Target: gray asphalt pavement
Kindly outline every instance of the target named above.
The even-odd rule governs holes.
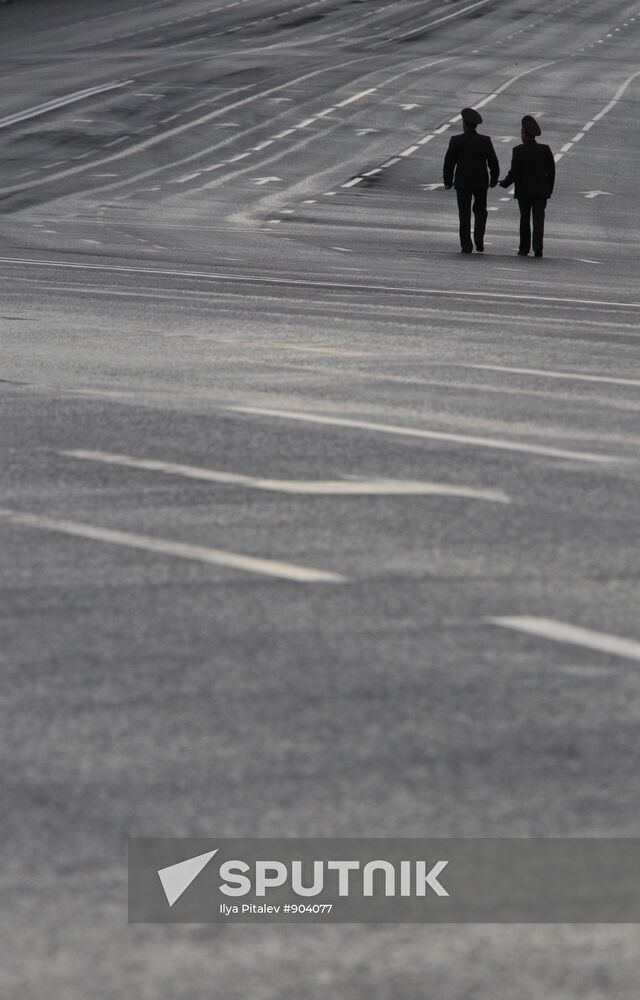
[[[32,1000],[339,998],[343,1000],[636,1000],[639,932],[634,926],[282,927],[126,926],[126,841],[128,836],[636,836],[638,831],[638,540],[640,271],[638,139],[640,6],[619,0],[437,2],[304,0],[18,1],[0,9],[0,177],[1,495],[3,841],[0,996]],[[441,161],[463,105],[480,107],[505,175],[524,112],[535,113],[559,162],[542,260],[517,258],[517,205],[502,187],[490,191],[486,254],[459,255],[455,196],[442,188]]]

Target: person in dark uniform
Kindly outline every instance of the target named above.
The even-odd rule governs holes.
[[[523,143],[513,149],[510,171],[500,183],[501,187],[506,188],[515,183],[514,197],[518,200],[520,211],[520,242],[518,254],[527,257],[533,245],[534,256],[540,259],[543,255],[544,224],[546,204],[553,191],[555,180],[555,161],[549,145],[536,142],[536,137],[541,134],[541,129],[537,121],[530,115],[525,115],[522,120],[521,138]],[[531,229],[531,220],[533,224],[533,239]]]
[[[448,189],[455,185],[459,213],[461,253],[471,253],[473,249],[471,234],[471,213],[473,204],[475,249],[479,252],[484,252],[484,238],[487,216],[487,192],[489,186],[496,187],[500,172],[499,163],[490,137],[477,132],[477,126],[483,119],[475,109],[466,108],[461,111],[464,132],[451,138],[444,162],[443,173],[444,187]]]

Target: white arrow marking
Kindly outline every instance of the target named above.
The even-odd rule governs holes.
[[[444,188],[444,183],[430,183],[432,184],[422,185],[424,190],[434,191],[440,188]]]
[[[409,104],[404,104],[400,105],[401,109],[407,111],[420,107],[420,105],[419,104],[411,103],[407,103]]]
[[[268,177],[253,178],[255,185],[262,185],[273,182],[277,182],[282,181],[282,178],[275,176]]]
[[[584,191],[580,192],[588,199],[593,199],[599,196],[605,195],[609,196],[612,194],[609,192],[598,190],[594,190],[592,191]]]
[[[209,862],[219,849],[189,859],[157,871],[170,907],[176,902]]]
[[[356,132],[357,135],[362,136],[371,133],[375,133],[379,131],[378,129],[374,128],[364,128],[360,129],[357,129]]]

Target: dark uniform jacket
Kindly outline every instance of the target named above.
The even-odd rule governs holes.
[[[444,185],[448,187],[455,183],[455,188],[483,188],[496,185],[499,175],[499,163],[490,137],[476,132],[465,132],[452,137],[445,157],[443,173]]]
[[[511,166],[509,172],[501,183],[505,188],[515,183],[514,197],[519,198],[549,198],[553,191],[555,179],[555,163],[553,155],[549,146],[532,140],[513,148]]]

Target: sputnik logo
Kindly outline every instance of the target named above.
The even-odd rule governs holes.
[[[170,908],[178,900],[218,851],[217,849],[212,851],[186,860],[159,870],[157,872],[163,887]]]

